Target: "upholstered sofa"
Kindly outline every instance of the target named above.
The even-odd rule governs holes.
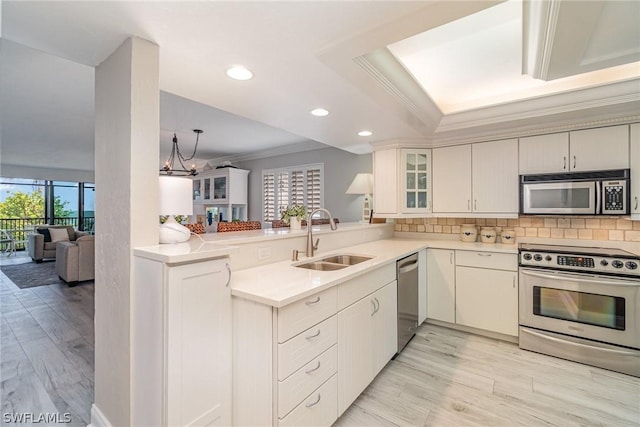
[[[56,246],[59,241],[69,241],[73,242],[77,239],[82,236],[88,235],[88,233],[74,230],[73,226],[55,225],[39,225],[34,228],[34,233],[28,234],[28,253],[32,260],[38,263],[42,262],[43,259],[56,258]],[[50,229],[65,230],[67,234],[62,233],[59,231],[54,232],[53,239],[51,233]]]
[[[79,237],[74,241],[65,241],[57,242],[56,247],[56,257],[55,266],[57,275],[72,287],[81,281],[92,280],[95,278],[95,247],[93,235],[85,235]]]

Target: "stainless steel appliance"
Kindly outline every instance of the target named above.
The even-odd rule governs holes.
[[[397,300],[397,325],[398,347],[397,352],[400,353],[415,334],[418,324],[418,270],[419,262],[417,253],[398,260],[396,264],[397,270],[397,287],[398,291]]]
[[[555,356],[640,377],[640,257],[624,251],[613,249],[524,244],[519,249],[519,344],[521,348]]]
[[[630,197],[630,169],[577,173],[526,175],[520,175],[520,213],[525,214],[600,215],[625,215],[630,213],[629,201]]]

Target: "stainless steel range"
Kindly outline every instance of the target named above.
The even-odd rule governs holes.
[[[519,251],[519,340],[520,348],[551,355],[640,377],[640,257],[622,250],[598,248],[521,244]]]

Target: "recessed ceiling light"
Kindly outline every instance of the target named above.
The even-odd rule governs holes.
[[[367,130],[365,130],[358,132],[358,135],[364,137],[371,136],[372,134],[372,132]]]
[[[321,108],[317,108],[313,110],[309,113],[311,114],[318,117],[323,117],[328,115],[329,113],[329,111],[325,109]]]
[[[233,79],[238,80],[248,80],[252,78],[254,74],[250,70],[243,66],[239,65],[238,66],[234,66],[227,69],[226,72],[227,76]]]

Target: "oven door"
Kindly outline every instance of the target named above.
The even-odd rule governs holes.
[[[617,345],[640,349],[640,336],[638,310],[640,306],[640,281],[632,279],[621,279],[602,276],[520,268],[519,279],[519,325]]]
[[[594,181],[587,181],[585,182],[557,182],[535,183],[525,183],[521,184],[521,213],[526,214],[588,214],[593,215],[598,213],[598,202],[599,184]]]

